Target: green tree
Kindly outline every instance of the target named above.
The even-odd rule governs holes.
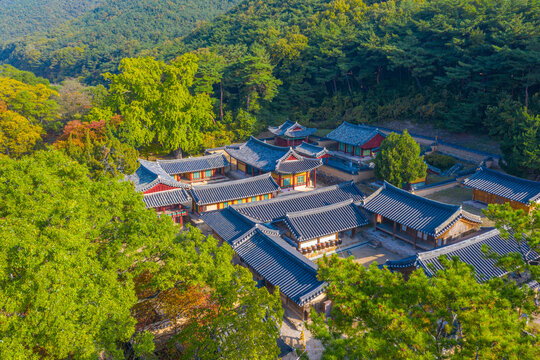
[[[505,135],[502,139],[500,145],[504,158],[502,165],[505,170],[515,175],[522,176],[526,176],[531,175],[535,177],[540,176],[540,115],[532,114],[525,108],[520,111],[516,111],[513,124],[507,128]]]
[[[211,127],[213,122],[212,102],[207,94],[199,94],[193,95],[189,90],[193,83],[197,68],[197,57],[192,54],[187,54],[174,61],[169,65],[151,58],[125,58],[120,65],[120,73],[116,75],[110,74],[105,74],[105,78],[111,82],[109,92],[108,103],[113,111],[122,116],[123,120],[117,131],[118,137],[136,148],[155,146],[159,146],[161,150],[172,151],[180,151],[190,153],[197,152],[202,144],[202,132]]]
[[[134,192],[130,184],[113,179],[90,180],[86,168],[57,151],[44,151],[20,160],[0,160],[0,185],[2,206],[0,210],[0,280],[0,359],[35,359],[96,358],[102,350],[118,359],[123,357],[118,344],[128,341],[134,332],[135,321],[129,313],[136,300],[131,277],[165,252],[174,253],[174,227],[169,219],[158,220],[154,213],[145,208],[140,195]]]
[[[511,253],[505,256],[499,256],[486,247],[484,250],[488,256],[496,260],[499,267],[509,272],[514,272],[518,274],[530,275],[535,279],[540,281],[540,268],[529,260],[529,256],[532,251],[540,253],[540,206],[534,206],[529,214],[523,210],[515,210],[507,203],[505,204],[490,204],[487,209],[483,211],[489,219],[495,222],[495,226],[500,230],[502,238],[507,239],[511,237],[518,243],[520,253]]]
[[[499,279],[487,284],[478,283],[471,268],[455,259],[443,261],[445,268],[437,272],[436,276],[428,278],[422,269],[413,272],[406,282],[400,273],[393,273],[374,264],[367,269],[361,264],[354,262],[352,258],[344,259],[334,256],[320,260],[319,277],[328,282],[327,295],[333,303],[331,317],[327,320],[313,312],[313,323],[310,327],[316,337],[322,340],[325,347],[323,358],[328,359],[356,358],[369,359],[465,359],[481,358],[536,359],[540,353],[533,336],[524,333],[528,330],[525,320],[520,317],[517,307],[529,313],[538,311],[532,300],[532,291],[527,288],[521,290],[513,284],[504,284]],[[508,299],[504,295],[509,287],[524,296]]]
[[[32,122],[33,124],[48,125],[59,119],[59,106],[55,100],[59,94],[55,90],[48,86],[41,83],[32,85],[10,78],[0,76],[0,101],[3,101],[7,106],[8,110],[15,111]]]
[[[14,111],[8,110],[6,105],[0,101],[0,154],[15,158],[30,153],[35,149],[37,144],[42,140],[41,136],[43,132],[41,126],[32,124],[29,120]]]
[[[182,344],[184,348],[182,357],[188,359],[195,358],[212,360],[221,357],[228,359],[275,359],[279,353],[276,341],[280,334],[281,320],[283,315],[279,289],[275,289],[272,295],[264,288],[258,289],[249,270],[239,265],[232,265],[231,260],[234,252],[229,245],[220,246],[218,240],[211,237],[206,238],[198,231],[192,231],[180,238],[179,243],[182,249],[182,255],[177,262],[170,262],[168,267],[182,278],[191,280],[182,284],[184,290],[186,285],[204,284],[211,289],[205,291],[210,306],[202,306],[195,308],[187,318],[187,322],[179,328],[171,341],[175,344]],[[174,315],[182,309],[176,309]]]
[[[197,353],[199,358],[212,359],[221,356],[240,359],[275,358],[282,314],[279,290],[271,296],[265,288],[258,289],[247,269],[232,265],[232,249],[192,228],[176,237],[176,229],[168,216],[158,218],[154,210],[146,209],[141,194],[135,192],[132,185],[117,178],[100,177],[92,180],[87,169],[61,152],[48,150],[20,160],[0,159],[0,239],[0,359],[79,359],[96,358],[103,355],[117,359],[124,358],[120,344],[132,340],[135,349],[148,352],[154,350],[151,333],[135,332],[136,319],[131,312],[135,305],[154,294],[176,289],[187,291],[194,288],[203,289],[211,306],[199,309],[200,300],[190,296],[186,308],[196,309],[174,341],[186,341],[185,353],[188,358]],[[149,281],[141,283],[136,280],[146,273]]]
[[[424,161],[423,156],[420,156],[421,150],[419,145],[408,133],[406,129],[402,135],[395,133],[390,133],[381,144],[380,151],[377,155],[374,161],[375,165],[375,176],[388,182],[396,186],[400,187],[415,180],[426,176],[427,166]]]
[[[243,57],[238,64],[239,68],[239,78],[242,83],[240,92],[245,100],[245,111],[257,112],[261,109],[260,99],[269,102],[278,94],[278,88],[282,83],[282,81],[274,77],[273,72],[274,66],[271,64],[269,56],[264,48],[255,46],[253,50],[253,54],[249,54]]]

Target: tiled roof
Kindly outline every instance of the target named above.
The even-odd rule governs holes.
[[[225,182],[209,185],[193,186],[191,190],[191,194],[196,204],[201,205],[215,204],[227,201],[241,199],[270,193],[278,191],[280,188],[269,173],[239,180]]]
[[[252,137],[245,144],[226,146],[225,151],[232,157],[254,167],[266,172],[278,171],[284,173],[294,173],[310,171],[322,165],[322,162],[318,159],[313,159],[305,158],[293,151],[291,148],[281,147],[269,144]],[[286,160],[292,156],[298,160]]]
[[[182,188],[177,189],[169,190],[147,194],[143,195],[143,200],[145,203],[147,208],[155,208],[164,206],[184,204],[189,203],[191,199],[186,190]]]
[[[433,250],[420,253],[412,257],[397,261],[388,261],[384,264],[390,269],[394,269],[412,266],[423,269],[428,276],[434,276],[438,270],[444,269],[439,259],[443,256],[449,258],[458,257],[460,261],[473,266],[476,272],[476,277],[479,282],[483,282],[495,277],[504,276],[507,272],[495,266],[496,260],[486,258],[481,250],[483,245],[486,245],[499,255],[506,255],[510,253],[520,253],[518,243],[512,238],[506,240],[501,237],[499,231],[495,229],[481,234],[455,244],[446,246]],[[533,251],[530,251],[527,256],[529,260],[533,260],[538,259],[540,255]],[[524,253],[528,253],[529,249],[526,244],[522,244]]]
[[[355,125],[344,121],[340,126],[328,134],[327,138],[338,142],[352,145],[357,146],[361,146],[370,141],[374,137],[378,134],[384,137],[386,136],[377,129],[373,129],[372,127],[368,127],[361,125]]]
[[[181,159],[169,160],[157,160],[157,164],[169,175],[195,172],[221,168],[228,166],[228,160],[220,153],[197,157],[193,157]]]
[[[237,211],[253,220],[264,222],[271,222],[284,217],[287,213],[300,211],[317,208],[345,201],[351,199],[355,202],[363,200],[363,194],[356,186],[353,181],[345,182],[340,184],[306,192],[276,197],[277,198],[252,203],[233,205],[232,207]]]
[[[169,175],[159,166],[156,163],[139,159],[140,166],[139,167],[134,174],[127,176],[127,179],[135,184],[135,190],[139,192],[143,192],[150,189],[159,184],[162,184],[178,188],[189,188],[189,185],[177,181]]]
[[[457,221],[463,217],[470,221],[481,223],[480,218],[464,212],[460,206],[446,204],[427,199],[398,188],[384,181],[384,185],[374,193],[364,200],[363,207],[367,210],[373,213],[379,214],[391,220],[416,230],[436,237],[443,233]]]
[[[278,136],[284,136],[290,138],[302,138],[307,137],[314,134],[318,130],[315,128],[308,128],[297,123],[288,120],[280,126],[274,127],[268,127],[269,131]],[[300,128],[300,130],[293,130],[296,128]]]
[[[324,147],[318,146],[313,144],[305,143],[307,142],[303,142],[295,147],[294,146],[294,150],[298,153],[304,156],[307,156],[317,158],[325,155],[328,154],[328,150]]]
[[[229,243],[238,237],[244,234],[248,231],[253,228],[256,223],[253,221],[240,214],[231,207],[225,209],[207,212],[201,214],[200,217],[220,238]]]
[[[478,171],[463,182],[466,186],[519,202],[527,204],[531,202],[536,202],[540,200],[540,182],[532,181],[509,175],[482,167]]]
[[[301,157],[297,160],[279,161],[275,169],[276,172],[282,174],[296,174],[305,172],[310,171],[322,166],[322,160],[320,159],[305,158],[306,157]],[[287,155],[283,158],[285,158],[289,155]]]
[[[354,204],[352,199],[343,202],[318,208],[285,214],[284,222],[294,235],[297,241],[304,241],[356,228],[362,226],[367,225],[369,222],[359,209],[357,205]]]
[[[303,256],[293,247],[279,237],[279,233],[264,228],[264,226],[257,225],[242,238],[235,241],[232,246],[239,257],[257,273],[274,286],[279,286],[280,291],[300,306],[304,305],[324,291],[325,283],[317,279],[317,265]]]

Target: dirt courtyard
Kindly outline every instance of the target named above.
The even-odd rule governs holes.
[[[376,261],[379,265],[384,263],[388,260],[398,260],[402,258],[402,257],[382,247],[378,248],[374,248],[366,244],[344,251],[338,252],[338,255],[343,258],[346,258],[350,256],[354,256],[354,261],[363,265],[367,267],[372,263]]]

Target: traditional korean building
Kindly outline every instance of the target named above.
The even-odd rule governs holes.
[[[272,177],[270,173],[249,178],[233,181],[224,182],[210,185],[193,186],[190,191],[193,201],[193,211],[198,213],[226,208],[230,205],[236,204],[249,203],[262,200],[274,198],[280,189]]]
[[[258,279],[262,281],[272,290],[279,286],[282,302],[306,319],[309,314],[309,308],[314,307],[320,311],[326,297],[324,293],[325,283],[317,279],[318,266],[299,253],[279,236],[279,232],[268,228],[262,225],[257,225],[241,237],[235,240],[230,244],[235,251],[238,262],[251,270]]]
[[[287,147],[294,146],[298,145],[305,141],[308,141],[309,136],[313,135],[318,130],[315,128],[308,128],[297,123],[288,120],[279,126],[275,127],[268,127],[269,131],[275,135],[275,145]]]
[[[306,210],[296,212],[286,213],[282,221],[277,224],[278,228],[284,228],[284,236],[293,240],[298,251],[306,255],[321,249],[335,249],[340,241],[338,234],[347,231],[351,231],[354,237],[355,230],[370,223],[351,198],[349,200],[339,203],[322,207]]]
[[[157,163],[140,159],[139,160],[140,167],[134,173],[126,178],[135,185],[135,190],[144,194],[146,194],[179,188],[183,188],[186,189],[190,187],[188,184],[182,183],[177,181],[161,168]]]
[[[531,211],[532,205],[540,203],[540,182],[532,181],[513,176],[483,167],[463,182],[465,186],[473,189],[473,200],[487,204],[498,204],[509,203],[512,208],[517,209],[521,209],[527,212]]]
[[[301,144],[294,147],[295,152],[305,157],[320,159],[322,158],[324,163],[330,156],[329,151],[324,147],[304,142],[301,143]]]
[[[183,216],[187,215],[187,211],[186,207],[191,201],[191,199],[187,192],[184,188],[177,188],[177,189],[155,192],[143,195],[143,200],[145,203],[147,208],[153,208],[157,212],[158,216],[170,216],[175,224],[179,224],[182,228],[183,224]]]
[[[445,204],[415,195],[407,191],[398,188],[384,181],[384,185],[364,200],[362,207],[370,213],[373,218],[372,222],[376,228],[397,238],[412,244],[420,249],[427,250],[454,242],[481,226],[481,218],[463,210],[461,206]]]
[[[213,231],[215,236],[233,247],[239,260],[271,288],[279,285],[283,302],[307,319],[308,308],[313,307],[319,311],[327,311],[324,292],[324,284],[316,279],[317,269],[315,264],[302,255],[294,241],[291,229],[291,237],[287,238],[282,229],[286,221],[295,230],[300,243],[309,237],[322,238],[330,234],[325,227],[331,227],[330,231],[335,233],[350,230],[367,222],[354,208],[354,203],[363,199],[363,195],[351,181],[338,185],[257,202],[233,205],[221,210],[202,213],[201,218]],[[316,226],[315,229],[303,229],[304,223],[306,227]],[[333,220],[332,215],[340,218]],[[319,211],[321,217],[316,217]],[[331,241],[330,237],[324,240]]]
[[[354,125],[344,121],[340,126],[328,134],[326,138],[338,142],[338,151],[355,156],[363,157],[372,156],[378,151],[381,144],[385,137],[383,133],[377,129],[361,125]]]
[[[419,253],[410,257],[395,261],[388,261],[383,265],[392,271],[399,271],[408,277],[414,269],[423,269],[428,276],[435,276],[437,271],[444,269],[440,258],[445,258],[449,260],[457,256],[460,261],[472,266],[475,269],[477,282],[482,283],[492,278],[503,277],[509,273],[496,266],[496,260],[486,258],[481,248],[485,245],[492,249],[496,254],[504,256],[513,253],[522,253],[526,254],[528,260],[534,261],[540,258],[540,255],[528,248],[526,244],[521,244],[521,250],[518,244],[513,238],[503,240],[498,229],[494,229],[489,231],[454,244],[443,247],[433,250]]]
[[[364,198],[363,194],[353,182],[349,181],[336,185],[286,196],[281,196],[276,198],[255,203],[234,205],[233,208],[239,213],[256,222],[265,223],[273,223],[282,219],[289,213],[297,212],[319,208],[349,200],[356,202],[360,202]]]
[[[276,182],[282,189],[303,187],[308,186],[316,187],[316,169],[322,165],[322,161],[319,159],[307,158],[300,155],[291,148],[285,148],[269,144],[255,138],[251,137],[247,142],[239,145],[230,145],[225,147],[225,151],[230,157],[231,166],[244,174],[253,176],[265,173],[271,172]]]
[[[220,153],[209,155],[204,156],[170,160],[157,160],[157,164],[168,174],[178,181],[192,183],[218,179],[224,177],[225,169],[229,164],[224,155]]]
[[[143,193],[143,200],[147,208],[154,208],[159,215],[171,216],[174,222],[183,226],[183,218],[187,213],[186,206],[192,200],[187,192],[189,185],[176,181],[161,168],[157,163],[143,160],[139,160],[140,166],[135,173],[126,178],[135,185],[135,191]]]

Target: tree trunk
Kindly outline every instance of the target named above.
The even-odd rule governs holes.
[[[528,96],[529,98],[528,90],[528,86],[526,86],[525,89],[525,108],[528,109]]]
[[[221,79],[220,84],[220,119],[222,122],[224,117],[223,110],[223,82]]]
[[[246,107],[246,111],[249,111],[250,99],[250,95],[248,94],[247,98]]]
[[[380,83],[380,77],[382,70],[381,66],[380,65],[377,69],[377,73],[376,80],[378,86]]]
[[[419,76],[414,76],[415,79],[420,90],[421,92],[423,89],[421,83],[418,77]]]
[[[346,77],[347,82],[349,93],[352,97],[352,91],[350,82],[348,74],[345,75]]]
[[[181,147],[177,148],[179,149],[173,151],[173,155],[175,159],[182,159],[183,157],[183,153]]]

